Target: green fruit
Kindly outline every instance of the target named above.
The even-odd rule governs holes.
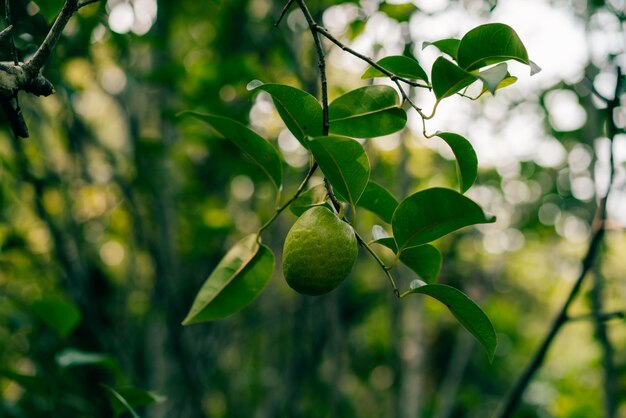
[[[283,272],[288,285],[297,292],[309,295],[321,295],[334,289],[345,279],[350,272],[356,260],[358,252],[357,242],[353,228],[325,207],[318,206],[307,210],[295,223],[286,236],[283,252]]]

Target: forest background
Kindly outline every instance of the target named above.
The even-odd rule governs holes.
[[[253,80],[292,85],[319,94],[315,51],[303,16],[295,6],[276,27],[283,4],[267,0],[207,1],[108,0],[85,6],[69,21],[43,72],[55,87],[55,95],[43,98],[20,93],[19,99],[31,138],[15,138],[6,119],[0,132],[0,417],[64,416],[75,417],[145,416],[150,417],[491,417],[535,351],[574,284],[590,241],[593,216],[610,180],[611,145],[606,126],[614,125],[613,154],[616,169],[604,239],[596,261],[542,367],[527,388],[515,417],[626,417],[626,329],[625,325],[626,177],[626,112],[620,106],[607,118],[607,100],[615,96],[618,66],[625,67],[625,2],[621,0],[416,1],[406,4],[315,0],[307,4],[318,21],[346,44],[372,58],[408,52],[429,69],[436,55],[433,48],[422,49],[423,42],[459,36],[483,22],[503,22],[515,28],[542,72],[530,78],[520,64],[517,83],[474,102],[456,96],[443,103],[428,130],[453,130],[467,136],[478,152],[480,176],[468,195],[497,217],[497,223],[464,229],[436,243],[445,257],[439,282],[455,285],[477,300],[493,322],[500,341],[492,364],[472,338],[438,302],[416,297],[397,300],[377,264],[364,253],[347,281],[333,293],[312,299],[289,290],[278,268],[264,293],[245,310],[221,321],[185,327],[181,325],[200,286],[231,245],[270,218],[274,202],[269,182],[235,147],[203,123],[176,115],[185,109],[224,115],[248,123],[285,154],[286,190],[295,190],[309,160],[306,152],[287,131],[266,94],[251,93],[246,87]],[[423,135],[420,121],[410,114],[405,131],[364,143],[377,169],[374,179],[400,196],[431,186],[455,187],[456,169],[449,150]],[[11,2],[13,36],[21,61],[34,52],[63,4],[62,0]],[[372,82],[360,78],[367,65],[326,42],[331,99],[350,89]],[[295,216],[286,211],[263,238],[278,254]],[[2,61],[12,61],[10,41],[4,40]],[[398,280],[406,286],[413,277],[401,269]],[[419,103],[431,107],[428,97],[416,95]]]

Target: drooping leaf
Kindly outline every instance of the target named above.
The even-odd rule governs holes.
[[[400,259],[403,263],[417,274],[421,278],[427,282],[430,282],[436,280],[441,269],[442,261],[442,256],[437,248],[429,244],[425,244],[417,246],[406,248],[400,253]]]
[[[383,2],[379,6],[379,10],[384,13],[391,18],[399,22],[408,22],[408,21],[413,13],[419,9],[415,5],[411,3],[407,3],[399,4]]]
[[[509,86],[512,85],[517,82],[518,78],[507,73],[507,76],[496,86],[496,90],[500,90],[501,89]],[[482,89],[480,94],[476,97],[476,99],[484,94],[489,91],[486,85],[483,84],[483,89]]]
[[[450,56],[453,60],[457,61],[457,56],[460,39],[452,38],[442,39],[437,41],[431,42],[424,42],[422,48],[423,50],[428,46],[434,46],[444,53]]]
[[[467,71],[472,71],[493,64],[509,60],[515,60],[531,66],[527,51],[516,32],[510,26],[500,23],[489,23],[477,27],[471,30],[462,38],[458,48],[458,60],[459,66]]]
[[[299,195],[289,206],[291,212],[296,216],[300,216],[309,209],[315,206],[325,205],[328,193],[324,184],[323,183],[312,187]]]
[[[318,136],[322,135],[322,108],[320,103],[315,97],[304,91],[297,88],[286,85],[276,84],[263,84],[256,88],[265,91],[271,95],[275,106],[280,116],[289,130],[300,142],[304,147],[308,146],[304,140],[304,136]]]
[[[388,223],[390,223],[394,212],[398,205],[398,202],[394,196],[387,189],[375,182],[369,181],[362,195],[358,202],[358,205],[372,212],[377,215],[383,220]]]
[[[399,94],[392,87],[380,85],[362,87],[351,91],[335,99],[329,106],[330,132],[335,134],[361,138],[369,138],[387,135],[402,129],[406,123],[406,113],[400,106]]]
[[[189,324],[209,321],[224,318],[240,311],[256,299],[263,290],[271,278],[274,270],[274,256],[272,251],[266,245],[261,245],[257,253],[220,293],[198,314],[192,318],[187,319],[182,324]]]
[[[455,156],[457,164],[459,179],[459,185],[462,194],[471,187],[477,178],[478,166],[478,160],[474,149],[470,142],[460,135],[448,132],[443,132],[435,134],[444,140],[451,148]]]
[[[400,203],[393,216],[392,227],[395,239],[400,251],[406,248],[428,243],[458,229],[469,225],[494,222],[496,218],[487,218],[480,206],[468,198],[453,190],[444,188],[431,188],[412,194]]]
[[[228,251],[208,277],[198,293],[187,316],[183,321],[183,325],[187,325],[193,323],[202,321],[203,313],[208,307],[217,297],[243,270],[252,260],[259,251],[260,247],[256,234],[250,234],[243,238]]]
[[[139,408],[154,404],[162,403],[167,399],[163,396],[147,390],[126,386],[115,389],[115,390],[119,396],[124,399],[127,405],[134,408]],[[111,406],[116,414],[120,414],[129,409],[117,396],[113,396],[112,399]]]
[[[339,136],[331,135],[324,137],[311,138],[309,146],[312,153],[323,173],[334,188],[353,206],[358,202],[366,187],[369,179],[370,167],[369,160],[362,146],[355,139]]]
[[[434,63],[431,70],[431,83],[437,100],[441,100],[456,93],[476,80],[476,76],[466,71],[443,57],[439,57]]]
[[[225,138],[231,141],[238,147],[265,172],[277,190],[281,189],[282,181],[282,165],[280,157],[275,148],[267,141],[262,137],[244,125],[236,121],[229,118],[213,115],[187,111],[182,114],[188,114],[208,123]]]
[[[450,286],[439,284],[428,284],[411,289],[411,293],[425,294],[434,298],[446,305],[451,312],[457,319],[481,344],[485,349],[488,355],[490,361],[492,361],[494,356],[497,345],[497,336],[494,328],[490,320],[480,307],[462,292]]]
[[[77,327],[81,320],[81,313],[74,303],[67,300],[51,296],[34,302],[31,306],[33,313],[58,333],[61,337],[66,338]]]
[[[493,96],[498,87],[502,82],[505,79],[509,76],[506,63],[500,63],[496,65],[478,73],[477,76],[483,83],[483,87],[490,91]]]
[[[377,61],[377,64],[397,76],[408,79],[417,80],[422,80],[428,83],[428,77],[425,71],[415,59],[405,56],[399,55],[394,56],[388,56]],[[369,67],[360,78],[365,79],[379,77],[387,77],[387,75],[373,67]]]

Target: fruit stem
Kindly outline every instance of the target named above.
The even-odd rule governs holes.
[[[393,288],[394,293],[396,297],[400,298],[401,296],[394,279],[391,274],[389,269],[380,258],[371,248],[363,238],[355,230],[355,235],[359,244],[367,250],[372,257],[373,257],[383,270],[388,278]]]
[[[308,182],[318,167],[317,162],[313,162],[308,171],[306,175],[300,184],[294,195],[289,198],[282,206],[278,207],[271,218],[258,230],[257,235],[257,240],[259,239],[262,232],[269,227],[282,212],[303,192]]]

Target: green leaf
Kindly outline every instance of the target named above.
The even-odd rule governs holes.
[[[507,76],[497,85],[495,90],[498,90],[506,87],[512,85],[517,82],[518,78],[507,73]],[[481,96],[485,93],[489,91],[488,87],[484,84],[483,85],[483,89],[482,89],[480,94],[476,97],[476,99]],[[495,92],[491,93],[495,95]]]
[[[412,3],[397,4],[382,2],[379,7],[379,10],[384,13],[391,18],[399,22],[408,22],[408,21],[413,13],[419,9]]]
[[[493,96],[501,82],[509,76],[506,63],[501,63],[478,73],[477,76],[483,83],[483,89],[487,89]]]
[[[381,85],[367,86],[353,90],[335,99],[329,106],[330,131],[335,134],[361,138],[369,138],[387,135],[400,130],[405,126],[407,117],[405,111],[401,108],[398,93],[392,87]]]
[[[368,182],[370,171],[370,166],[368,157],[363,148],[356,140],[346,137],[330,135],[332,136],[312,138],[310,141],[310,150],[325,176],[334,188],[353,206],[358,202],[366,187]]]
[[[423,245],[407,248],[405,248],[400,255],[400,260],[408,267],[412,270],[422,279],[428,282],[436,280],[440,272],[442,263],[442,256],[437,248],[429,244],[425,244]]]
[[[474,149],[469,141],[460,135],[448,132],[436,133],[436,135],[444,140],[451,148],[456,158],[459,177],[459,181],[461,193],[463,193],[469,189],[474,183],[477,177],[478,165],[477,157]]]
[[[257,234],[250,234],[233,246],[221,260],[209,276],[198,293],[187,316],[183,321],[183,325],[206,321],[215,319],[215,310],[210,306],[235,278],[241,275],[246,266],[251,263],[259,251],[261,247],[257,241]],[[217,312],[222,312],[219,308]]]
[[[277,191],[280,189],[282,184],[282,165],[281,160],[277,151],[271,144],[258,134],[242,124],[229,118],[207,114],[203,114],[195,112],[187,111],[182,114],[188,114],[208,123],[223,136],[232,142],[238,147],[265,172],[272,182]]]
[[[291,212],[296,216],[300,216],[309,209],[315,206],[328,205],[329,209],[331,208],[326,202],[328,195],[325,185],[323,183],[312,187],[301,194],[289,206]]]
[[[385,238],[381,238],[375,239],[374,243],[381,245],[391,250],[392,252],[397,253],[398,250],[396,242],[394,238],[395,237],[383,237]]]
[[[495,218],[487,218],[481,208],[473,201],[454,190],[443,188],[432,188],[412,194],[402,201],[394,213],[392,221],[392,227],[395,239],[400,250],[430,242],[458,229],[473,224],[494,222]]]
[[[109,392],[113,399],[115,399],[122,407],[122,411],[126,410],[130,413],[133,418],[141,418],[138,414],[125,398],[118,392],[113,388],[105,384],[99,384]],[[117,405],[114,403],[111,405]]]
[[[57,354],[55,359],[58,365],[63,368],[66,368],[82,366],[100,366],[113,371],[119,371],[120,367],[119,364],[115,358],[107,354],[91,352],[87,352],[71,348],[68,348]]]
[[[304,140],[304,136],[318,136],[322,135],[323,120],[321,105],[315,97],[304,91],[290,86],[278,84],[263,84],[256,88],[265,91],[271,95],[278,113],[291,133],[300,141],[303,146],[308,146]]]
[[[394,56],[388,56],[377,61],[377,64],[397,76],[408,79],[418,79],[428,82],[428,77],[424,69],[420,66],[419,62],[412,58],[405,56],[398,55]],[[360,78],[365,79],[379,77],[387,77],[387,75],[373,67],[369,67]]]
[[[516,32],[510,27],[504,24],[498,23],[492,23],[479,26],[471,30],[462,38],[458,48],[458,60],[459,66],[468,71],[472,71],[489,65],[509,60],[515,60],[530,66],[530,61],[525,47]]]
[[[369,181],[367,184],[365,189],[358,202],[358,205],[372,212],[377,215],[383,220],[388,223],[390,223],[394,212],[398,205],[398,202],[394,196],[387,189],[375,182]]]
[[[166,399],[165,397],[150,391],[133,387],[127,386],[125,387],[121,387],[115,390],[120,397],[127,403],[125,404],[116,396],[112,396],[111,406],[116,414],[121,414],[125,411],[129,410],[128,407],[138,408],[159,403],[163,403]]]
[[[465,328],[480,342],[487,352],[490,361],[492,361],[494,356],[497,345],[497,336],[494,328],[490,320],[480,307],[462,292],[450,286],[439,284],[427,284],[413,289],[409,292],[428,295],[438,300],[447,306],[450,311]]]
[[[429,46],[434,46],[444,53],[450,56],[453,60],[457,61],[457,56],[460,40],[455,38],[448,38],[432,42],[423,42],[422,50]]]
[[[434,63],[431,70],[431,83],[437,100],[441,100],[456,93],[476,80],[476,76],[466,71],[443,57],[439,57]]]
[[[271,278],[274,270],[274,263],[275,261],[273,253],[267,246],[261,245],[258,252],[248,264],[241,271],[199,314],[184,322],[185,325],[193,323],[205,322],[214,320],[224,318],[240,311],[255,300],[263,290]]]
[[[61,337],[65,338],[71,334],[73,330],[77,327],[81,320],[81,313],[74,303],[58,297],[47,297],[41,300],[33,302],[31,308],[34,314],[58,333]]]

